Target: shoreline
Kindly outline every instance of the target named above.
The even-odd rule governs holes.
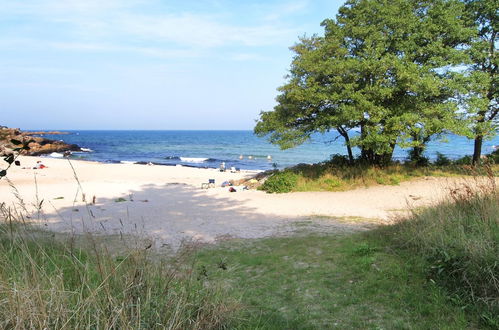
[[[198,166],[186,164],[161,163],[157,162],[136,161],[120,160],[110,160],[104,161],[88,159],[83,159],[69,158],[70,162],[71,161],[93,162],[101,164],[111,164],[134,165],[162,166],[174,167],[179,166],[198,169],[213,169],[217,170],[220,168],[217,166]],[[60,157],[54,157],[49,155],[51,154],[46,154],[34,156],[25,156],[28,157],[38,157],[46,159],[67,159],[65,156],[64,158],[62,152]],[[261,173],[267,171],[262,169],[239,169],[240,172],[250,172]],[[77,151],[77,153],[91,153],[86,151]],[[230,168],[227,168],[227,171],[230,171]]]

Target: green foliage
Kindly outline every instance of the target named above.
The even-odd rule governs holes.
[[[499,15],[497,0],[464,0],[466,7],[467,24],[475,31],[472,37],[467,43],[466,52],[468,56],[468,66],[462,81],[463,91],[460,96],[462,104],[466,111],[467,117],[470,122],[470,131],[469,135],[475,139],[475,148],[472,163],[479,164],[483,140],[495,136],[499,127],[498,123],[499,104],[498,100],[499,92],[498,87],[499,78],[498,74],[499,68],[499,61],[497,55],[497,49],[499,29]]]
[[[434,160],[434,165],[439,166],[448,166],[452,164],[452,161],[447,157],[443,154],[439,152],[437,152],[437,156],[435,162]]]
[[[351,161],[347,158],[349,157],[339,154],[333,154],[335,155],[331,155],[329,163],[338,166],[346,166],[350,165]]]
[[[495,164],[499,164],[499,148],[495,150],[490,154],[487,156],[491,159],[492,159]]]
[[[418,166],[428,166],[430,163],[430,161],[428,157],[423,156],[419,149],[415,148],[413,148],[413,149],[409,151],[409,160],[413,163]]]
[[[458,165],[471,165],[473,163],[473,159],[472,156],[467,155],[453,161],[453,164]]]
[[[350,154],[351,147],[360,147],[361,157],[370,163],[385,164],[389,162],[395,146],[424,148],[426,143],[434,136],[450,131],[461,131],[462,122],[459,117],[455,100],[458,86],[453,72],[443,69],[463,62],[464,56],[456,47],[469,38],[472,30],[466,28],[462,18],[463,3],[452,0],[413,1],[407,0],[385,1],[363,0],[349,0],[340,9],[336,19],[325,20],[322,24],[325,29],[324,35],[301,39],[293,48],[295,53],[287,83],[279,88],[278,103],[274,111],[262,112],[254,132],[260,136],[269,136],[269,141],[285,148],[293,147],[309,139],[312,133],[336,131],[343,137]],[[350,138],[348,132],[354,128],[360,128],[361,135]]]
[[[295,189],[298,179],[298,175],[288,170],[280,172],[277,172],[271,175],[264,183],[259,189],[264,190],[269,193],[285,193],[293,191]]]

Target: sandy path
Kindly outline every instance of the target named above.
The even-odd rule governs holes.
[[[218,184],[226,180],[237,179],[253,174],[251,172],[233,173],[224,173],[211,169],[198,169],[185,167],[151,166],[128,164],[103,164],[91,162],[71,161],[88,203],[83,203],[81,191],[67,160],[42,158],[48,168],[37,170],[14,167],[9,172],[8,177],[18,191],[28,209],[33,211],[37,202],[43,201],[40,213],[32,213],[34,218],[51,230],[80,232],[89,231],[110,234],[141,234],[152,238],[159,244],[168,244],[176,248],[183,239],[195,239],[210,242],[222,236],[249,238],[265,237],[293,230],[295,224],[316,216],[377,218],[381,222],[388,220],[390,216],[411,206],[427,205],[443,197],[449,187],[455,186],[457,179],[443,178],[431,178],[405,182],[397,186],[379,186],[343,192],[315,192],[282,194],[276,195],[253,190],[230,193],[226,188],[200,189],[200,184],[213,177]],[[325,230],[350,230],[360,225],[323,218],[313,222]],[[7,206],[19,205],[19,200],[14,196],[12,187],[3,178],[0,182],[0,202],[5,202]],[[33,166],[39,158],[31,157],[21,157],[22,166]],[[95,195],[96,205],[88,205]],[[116,202],[119,197],[127,201]]]

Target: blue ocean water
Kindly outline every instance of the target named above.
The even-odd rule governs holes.
[[[75,159],[90,160],[104,162],[128,162],[151,163],[166,165],[174,165],[179,164],[200,167],[218,167],[221,162],[225,162],[228,167],[234,166],[243,169],[251,169],[266,170],[275,167],[281,168],[290,166],[300,163],[315,163],[329,159],[332,154],[347,154],[342,139],[337,139],[335,134],[315,135],[311,141],[295,148],[282,151],[277,147],[260,138],[256,137],[251,131],[147,131],[129,130],[125,131],[111,130],[104,131],[83,130],[71,132],[67,135],[44,135],[48,138],[59,139],[67,143],[76,144],[92,151],[74,153],[71,157]],[[431,158],[435,157],[437,150],[451,158],[456,158],[473,153],[473,141],[462,137],[450,135],[446,138],[447,142],[434,141],[429,144],[426,154]],[[492,152],[492,145],[499,145],[499,139],[497,136],[494,140],[486,141],[483,148],[484,153]],[[402,160],[407,157],[407,150],[395,149],[394,158]],[[242,154],[243,158],[239,159]]]

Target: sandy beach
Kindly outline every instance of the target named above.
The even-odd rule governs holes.
[[[441,199],[458,182],[457,178],[424,178],[402,183],[396,186],[378,186],[342,192],[310,192],[279,194],[270,194],[255,190],[243,190],[233,193],[219,186],[223,181],[234,180],[252,176],[256,172],[246,171],[234,173],[180,166],[152,166],[133,164],[106,164],[93,162],[33,157],[20,157],[21,166],[9,169],[8,180],[0,180],[0,200],[6,207],[21,210],[24,206],[32,221],[57,232],[90,232],[110,234],[137,234],[153,239],[156,244],[177,247],[185,240],[198,240],[204,242],[211,242],[224,237],[255,238],[288,233],[295,230],[297,223],[323,231],[355,230],[373,223],[390,223],[395,215],[406,212],[408,208],[431,204]],[[216,188],[201,189],[201,184],[215,178]],[[48,167],[42,169],[31,169],[39,159]],[[364,221],[358,218],[370,219]]]

